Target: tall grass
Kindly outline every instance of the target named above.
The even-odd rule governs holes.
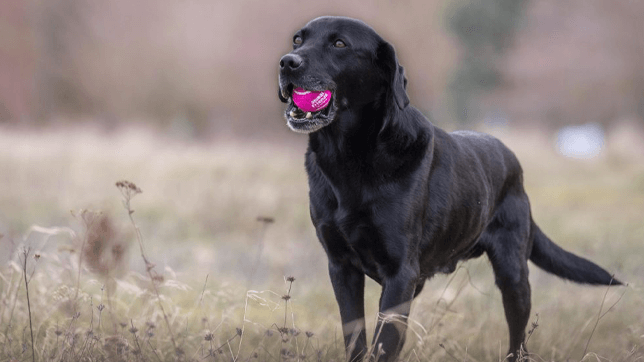
[[[186,145],[143,134],[133,138],[125,134],[101,138],[92,133],[77,133],[73,138],[51,134],[33,135],[0,136],[11,151],[0,154],[0,167],[18,179],[0,175],[0,183],[7,192],[0,196],[0,248],[3,257],[0,267],[0,361],[195,361],[199,360],[270,361],[341,361],[345,356],[339,316],[325,268],[325,257],[308,222],[305,178],[300,151],[260,144],[250,147],[240,144]],[[544,230],[563,247],[597,262],[631,285],[625,288],[596,288],[566,283],[531,266],[533,304],[526,359],[540,361],[636,361],[644,359],[644,293],[642,289],[641,241],[644,236],[644,164],[639,157],[609,150],[595,162],[568,161],[550,153],[547,141],[517,133],[504,137],[522,160],[535,218]],[[405,361],[503,361],[507,347],[507,328],[500,299],[488,261],[482,258],[460,265],[454,274],[432,278],[412,307],[407,343],[401,358]],[[366,288],[367,328],[370,333],[376,327],[379,286],[369,281]],[[120,182],[118,190],[112,185],[119,172],[141,184],[144,193],[133,183]],[[93,208],[72,213],[64,210],[81,206]]]
[[[204,299],[210,297],[212,302],[222,302],[231,297],[217,293],[214,297],[205,283],[197,303],[192,306],[172,291],[191,291],[189,286],[177,280],[167,279],[155,271],[156,266],[146,255],[142,236],[133,217],[132,198],[143,191],[129,181],[120,181],[116,184],[122,194],[125,210],[136,232],[136,237],[145,267],[146,275],[130,271],[127,276],[117,281],[112,293],[104,294],[110,273],[96,273],[89,275],[84,288],[80,289],[82,271],[87,272],[103,257],[100,253],[114,251],[105,247],[93,248],[94,252],[83,250],[87,245],[112,244],[106,229],[96,229],[94,225],[107,223],[100,213],[82,210],[78,214],[85,223],[85,234],[78,237],[82,240],[77,263],[54,265],[59,274],[38,274],[37,282],[59,284],[56,289],[48,291],[41,287],[41,294],[35,297],[39,309],[37,333],[34,339],[32,324],[31,302],[34,298],[29,296],[29,286],[36,271],[35,262],[42,256],[35,253],[32,265],[27,264],[31,256],[31,248],[23,247],[20,258],[26,296],[20,295],[20,278],[14,277],[19,265],[12,261],[7,273],[2,274],[3,287],[1,317],[9,316],[2,336],[4,342],[0,357],[12,361],[25,359],[30,352],[31,360],[79,361],[118,361],[165,360],[194,361],[208,359],[242,360],[261,359],[309,360],[320,359],[323,353],[313,345],[314,332],[299,330],[289,304],[295,277],[286,277],[287,291],[282,296],[270,291],[247,291],[245,301],[242,292],[232,305],[244,310],[237,328],[222,318],[215,327],[204,307]],[[283,318],[267,326],[247,318],[250,310],[258,307],[273,314],[283,305]],[[20,327],[24,317],[29,324],[31,339],[25,336],[25,328]],[[79,279],[65,283],[65,275],[74,275],[78,268]],[[248,324],[254,333],[242,344]],[[44,233],[55,234],[56,230],[36,228]],[[89,264],[89,268],[82,268],[84,256]],[[156,326],[162,321],[165,327],[162,331]],[[93,279],[98,276],[106,277],[104,281]],[[268,218],[259,218],[266,225]],[[22,314],[25,304],[28,315]],[[94,298],[101,302],[94,306]],[[107,306],[102,302],[107,296]]]

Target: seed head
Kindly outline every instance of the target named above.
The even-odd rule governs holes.
[[[133,183],[128,181],[123,180],[116,182],[116,186],[122,194],[124,203],[128,206],[131,199],[137,194],[142,193],[142,190]],[[130,213],[134,212],[130,209]]]
[[[274,218],[265,216],[258,216],[257,219],[257,221],[267,224],[275,223],[274,222]]]
[[[281,334],[287,334],[289,330],[287,327],[279,327],[278,330],[280,333]]]
[[[124,180],[116,182],[116,186],[120,189],[129,190],[135,193],[142,193],[141,189],[138,187],[132,182],[130,182],[126,180]]]

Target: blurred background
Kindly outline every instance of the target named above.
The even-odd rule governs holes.
[[[0,123],[33,126],[91,122],[107,129],[135,122],[194,137],[229,132],[235,135],[285,137],[285,127],[279,127],[282,106],[275,95],[278,59],[289,50],[292,34],[309,20],[320,15],[346,15],[364,20],[395,45],[409,78],[409,90],[414,105],[434,117],[439,124],[469,125],[484,121],[516,127],[554,128],[572,124],[596,123],[606,130],[620,122],[644,122],[644,25],[644,3],[637,1],[575,0],[562,3],[553,0],[427,1],[320,2],[254,1],[103,1],[98,3],[81,0],[5,0],[0,6]]]
[[[126,178],[144,190],[131,201],[150,258],[166,278],[189,285],[172,296],[177,308],[192,303],[201,290],[231,291],[224,297],[213,292],[212,314],[235,327],[247,288],[284,288],[283,276],[296,276],[293,303],[299,303],[301,328],[338,329],[337,311],[326,272],[326,258],[316,239],[308,214],[308,192],[303,163],[307,137],[287,130],[277,95],[277,74],[279,57],[290,51],[293,32],[320,15],[342,15],[362,19],[395,46],[400,63],[405,67],[411,103],[444,129],[475,129],[493,133],[516,152],[523,165],[535,219],[547,233],[563,247],[590,258],[631,284],[614,311],[598,329],[593,350],[620,361],[635,346],[644,345],[641,246],[644,230],[644,1],[599,0],[478,0],[328,1],[110,0],[0,0],[0,277],[0,299],[14,292],[9,272],[26,244],[41,255],[34,280],[46,311],[49,293],[75,283],[82,241],[89,230],[78,209],[100,210],[105,216],[96,242],[129,251],[127,259],[111,266],[120,270],[102,275],[85,262],[81,282],[88,295],[100,296],[106,277],[138,283],[127,271],[144,274],[145,268],[133,239],[134,232],[114,182]],[[506,343],[503,312],[488,263],[483,257],[460,268],[456,280],[438,276],[424,290],[413,318],[425,323],[440,305],[448,324],[425,334],[443,342],[454,355],[476,354],[482,360],[493,360]],[[558,361],[581,355],[604,291],[564,283],[531,266],[534,311],[540,313],[541,334],[531,339],[533,350]],[[367,286],[368,312],[374,313],[379,290],[373,282]],[[620,299],[623,289],[611,289],[606,305]],[[10,314],[0,303],[0,325]],[[481,335],[483,327],[497,332]]]

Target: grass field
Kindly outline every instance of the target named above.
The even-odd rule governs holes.
[[[137,128],[106,134],[89,130],[20,131],[0,129],[0,361],[40,361],[232,361],[341,361],[344,356],[338,312],[326,271],[326,258],[309,221],[306,177],[303,167],[304,141],[297,137],[285,144],[256,141],[216,140],[206,143],[182,141]],[[599,159],[585,161],[566,159],[554,153],[551,140],[537,132],[500,133],[499,137],[515,151],[522,162],[535,221],[561,246],[596,262],[630,285],[611,288],[582,286],[563,281],[530,266],[533,304],[528,348],[530,361],[644,361],[644,305],[642,247],[644,236],[644,155],[621,138],[611,140]],[[507,347],[507,329],[500,299],[488,261],[483,257],[460,265],[455,274],[433,278],[413,305],[408,338],[403,357],[404,361],[502,361]],[[366,289],[368,328],[373,329],[380,288],[371,281]],[[131,195],[128,212],[120,189],[114,185],[121,180],[133,181],[143,192]]]

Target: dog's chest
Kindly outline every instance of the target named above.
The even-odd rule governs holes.
[[[341,237],[335,240],[321,239],[330,257],[334,257],[334,253],[342,253],[339,257],[336,254],[336,259],[342,259],[350,263],[355,267],[379,283],[382,279],[382,275],[386,274],[386,267],[388,263],[387,251],[379,237],[377,230],[373,228],[368,221],[359,219],[361,217],[354,215],[345,215],[347,216],[338,218],[341,222],[332,221],[328,225],[336,230]]]
[[[383,186],[375,182],[380,176],[374,175],[359,163],[349,163],[339,162],[331,165],[318,159],[314,153],[309,153],[307,161],[307,170],[309,175],[310,198],[312,219],[322,243],[330,258],[350,263],[376,281],[382,280],[383,276],[391,273],[391,269],[396,267],[400,258],[397,251],[392,251],[391,245],[393,241],[388,235],[387,230],[399,229],[401,218],[395,215],[395,209],[387,206],[393,203],[391,193],[383,190]]]
[[[348,262],[379,283],[397,263],[392,261],[397,258],[393,257],[387,245],[387,239],[382,229],[374,221],[372,215],[374,211],[364,205],[360,207],[345,207],[340,200],[338,207],[321,212],[317,211],[317,215],[326,215],[314,222],[321,242],[324,246],[329,258]]]

